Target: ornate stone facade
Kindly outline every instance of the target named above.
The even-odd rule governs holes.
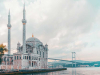
[[[1,67],[1,69],[35,69],[48,68],[48,47],[47,43],[46,45],[43,45],[43,44],[40,40],[36,38],[32,35],[32,37],[31,37],[26,40],[26,26],[25,11],[25,5],[24,3],[23,16],[22,22],[23,24],[23,45],[21,45],[18,41],[17,46],[17,53],[14,53],[12,56],[10,53],[10,27],[11,29],[10,20],[10,13],[9,11],[8,20],[8,55],[5,55],[2,57],[3,61]]]

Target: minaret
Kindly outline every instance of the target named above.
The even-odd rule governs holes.
[[[24,2],[23,15],[22,24],[23,22],[23,53],[26,53],[26,25],[25,12],[25,2]]]
[[[10,31],[11,27],[10,20],[10,11],[9,9],[8,20],[8,25],[7,23],[8,30],[8,55],[10,55],[11,47],[11,41],[10,38],[11,40],[10,35]]]

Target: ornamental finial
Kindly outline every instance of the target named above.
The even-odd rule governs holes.
[[[32,37],[34,37],[34,35],[32,33]]]

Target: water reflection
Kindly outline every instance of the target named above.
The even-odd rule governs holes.
[[[48,75],[60,75],[60,72],[58,71],[54,72],[48,72]]]
[[[72,68],[72,75],[76,75],[76,68]]]

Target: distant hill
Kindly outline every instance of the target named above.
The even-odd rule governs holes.
[[[88,61],[80,60],[76,60],[77,64],[76,63],[77,66],[84,65],[95,66],[99,67],[100,65],[100,61]],[[54,66],[58,65],[62,65],[67,67],[71,67],[72,66],[72,62],[64,61],[56,61],[52,62],[48,62],[48,65],[56,65]]]

